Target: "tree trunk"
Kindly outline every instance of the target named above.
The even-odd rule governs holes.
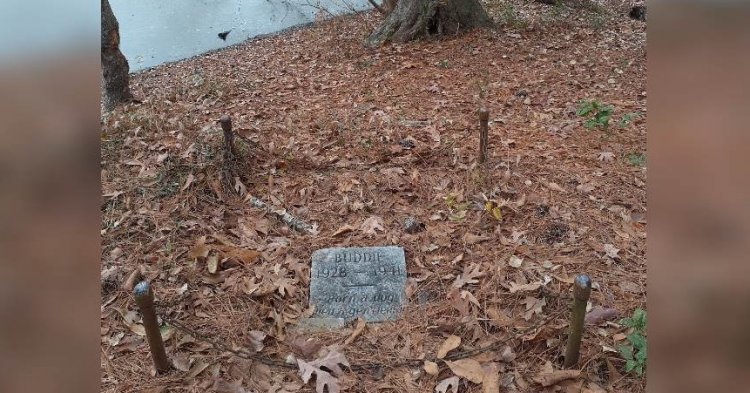
[[[400,0],[393,11],[388,16],[377,30],[368,37],[365,43],[371,46],[375,46],[387,41],[404,42],[421,38],[437,38],[445,35],[449,35],[479,27],[491,27],[493,24],[492,20],[477,0]]]
[[[119,46],[119,25],[113,13],[108,0],[101,0],[101,56],[103,80],[102,88],[103,92],[103,96],[102,100],[105,110],[110,111],[119,103],[131,101],[133,97],[129,89],[129,66],[127,60],[121,52]]]

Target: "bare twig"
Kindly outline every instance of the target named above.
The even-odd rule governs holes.
[[[488,125],[489,113],[486,108],[483,107],[479,109],[480,131],[480,139],[479,160],[479,164],[483,164],[486,162],[488,154],[487,148],[488,142]]]
[[[312,234],[315,232],[314,227],[290,214],[284,209],[280,210],[274,210],[261,200],[249,194],[248,194],[244,201],[248,202],[253,207],[267,211],[270,214],[274,216],[292,229],[304,233]]]

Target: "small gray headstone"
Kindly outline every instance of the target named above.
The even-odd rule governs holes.
[[[391,246],[387,247],[335,248],[316,250],[312,255],[310,294],[310,305],[316,305],[314,317],[323,318],[343,318],[347,321],[361,317],[367,321],[372,322],[396,320],[405,301],[404,289],[407,277],[404,250],[400,247]]]

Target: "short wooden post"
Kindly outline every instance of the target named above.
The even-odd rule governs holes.
[[[225,154],[227,158],[233,158],[236,154],[234,143],[234,135],[232,129],[232,123],[231,118],[227,115],[225,115],[220,118],[220,123],[223,131],[225,144]]]
[[[579,359],[581,342],[584,329],[584,322],[587,303],[589,299],[591,291],[591,281],[589,277],[585,275],[575,277],[573,291],[573,305],[570,323],[569,332],[563,367],[568,368],[576,366]]]
[[[489,112],[486,108],[482,107],[478,111],[480,123],[480,136],[479,159],[479,163],[482,164],[486,162],[488,155],[488,128]]]
[[[142,319],[152,357],[157,373],[167,372],[170,368],[170,363],[167,357],[164,344],[161,336],[154,304],[154,298],[153,293],[148,282],[142,281],[135,286],[133,291],[136,303],[142,315]]]

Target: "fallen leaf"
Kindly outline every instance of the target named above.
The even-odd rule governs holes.
[[[484,367],[483,371],[484,371],[482,383],[482,393],[499,393],[500,389],[499,384],[499,373],[500,369],[497,363],[490,363]]]
[[[551,182],[547,184],[547,186],[550,190],[557,191],[562,193],[566,193],[567,191],[557,184],[558,183]]]
[[[577,191],[581,193],[588,193],[594,190],[595,188],[593,185],[589,183],[584,183],[586,184],[581,184],[576,187],[576,191]]]
[[[332,237],[336,237],[345,233],[350,232],[357,229],[355,227],[348,225],[344,225],[335,231],[332,235]]]
[[[141,324],[134,323],[129,325],[130,330],[135,334],[139,336],[146,336],[145,327]]]
[[[605,360],[608,370],[609,373],[608,378],[610,384],[612,384],[618,381],[622,378],[622,376],[615,366],[612,363],[609,358],[606,358]]]
[[[610,244],[604,244],[604,246],[603,246],[605,254],[609,257],[613,259],[618,259],[619,257],[618,252],[619,254],[620,249],[615,248],[614,245]]]
[[[476,264],[471,267],[464,267],[464,273],[457,278],[452,285],[455,288],[459,289],[467,284],[477,284],[478,280],[476,279],[483,277],[486,272],[482,272],[480,264]],[[460,255],[463,256],[463,254]]]
[[[175,369],[186,372],[190,370],[190,360],[188,356],[175,354],[171,356],[171,362]]]
[[[195,244],[191,249],[188,255],[189,258],[200,258],[200,257],[204,258],[208,256],[210,248],[205,245],[206,240],[206,236],[202,236],[196,240]]]
[[[523,262],[523,259],[518,257],[514,255],[512,255],[509,260],[509,265],[515,268],[520,268]]]
[[[355,329],[350,336],[350,337],[345,340],[344,344],[347,345],[351,344],[364,330],[366,325],[366,321],[360,317],[358,317],[357,320],[357,324]]]
[[[334,349],[329,349],[329,352],[323,357],[311,362],[307,362],[301,359],[297,359],[300,374],[303,382],[308,383],[314,373],[316,376],[316,389],[317,393],[324,393],[326,386],[329,393],[339,393],[339,389],[338,380],[332,375],[339,375],[343,373],[339,365],[343,365],[349,367],[349,363],[343,354],[339,353]],[[332,372],[323,371],[322,367]]]
[[[509,282],[507,286],[511,294],[513,294],[518,292],[522,292],[533,291],[538,289],[542,286],[542,282],[535,282],[527,284],[520,285],[513,282]]]
[[[587,387],[582,389],[580,393],[607,393],[607,390],[606,390],[597,384],[590,381]]]
[[[323,344],[313,339],[307,339],[299,337],[287,342],[286,342],[292,349],[296,354],[304,358],[312,358],[317,355],[320,350],[323,346]]]
[[[429,361],[425,361],[423,367],[426,373],[432,376],[437,376],[439,372],[439,369],[437,363]]]
[[[452,350],[458,347],[461,342],[461,338],[454,335],[449,336],[440,347],[437,354],[437,359],[442,359]]]
[[[619,314],[617,310],[609,308],[604,308],[600,306],[595,306],[591,311],[586,314],[585,319],[585,324],[590,325],[598,325],[604,321],[609,320],[616,318]]]
[[[505,346],[502,351],[500,356],[500,360],[506,363],[509,363],[516,359],[516,355],[509,346]]]
[[[383,222],[383,218],[376,216],[371,216],[363,222],[363,223],[360,227],[360,229],[364,234],[372,236],[377,235],[377,231],[384,232]]]
[[[193,363],[193,364],[191,368],[185,376],[186,379],[190,380],[196,377],[197,376],[206,369],[209,365],[209,364],[200,359]]]
[[[578,378],[582,372],[579,370],[559,370],[557,371],[545,371],[541,372],[532,378],[533,381],[545,387],[549,387],[558,383],[565,380]]]
[[[466,244],[471,245],[481,242],[485,241],[490,240],[490,238],[486,236],[472,235],[474,234],[467,233],[464,237],[463,239]]]
[[[195,179],[195,176],[191,173],[190,173],[187,178],[185,183],[182,188],[181,191],[184,191],[188,189]]]
[[[214,381],[213,390],[217,393],[246,393],[246,390],[242,386],[242,380],[238,380],[230,383],[222,379],[218,379]]]
[[[217,272],[218,266],[218,256],[216,255],[211,255],[207,260],[207,269],[210,274],[214,274]]]
[[[435,388],[435,393],[447,393],[449,387],[453,393],[458,393],[459,377],[454,376],[454,377],[447,378],[441,381]]]
[[[610,152],[602,152],[598,154],[597,158],[599,161],[608,162],[612,162],[614,159],[614,153]]]
[[[538,314],[541,315],[543,311],[542,309],[545,304],[546,306],[546,299],[537,299],[533,297],[527,297],[521,302],[526,305],[526,312],[524,315],[524,319],[531,320],[534,314]]]
[[[255,352],[261,352],[264,347],[263,341],[267,335],[261,331],[253,330],[249,332],[250,339],[249,341],[251,346]]]
[[[451,362],[450,360],[445,362],[455,375],[465,378],[473,383],[478,384],[482,382],[484,374],[481,364],[477,361],[473,359],[462,359]]]

